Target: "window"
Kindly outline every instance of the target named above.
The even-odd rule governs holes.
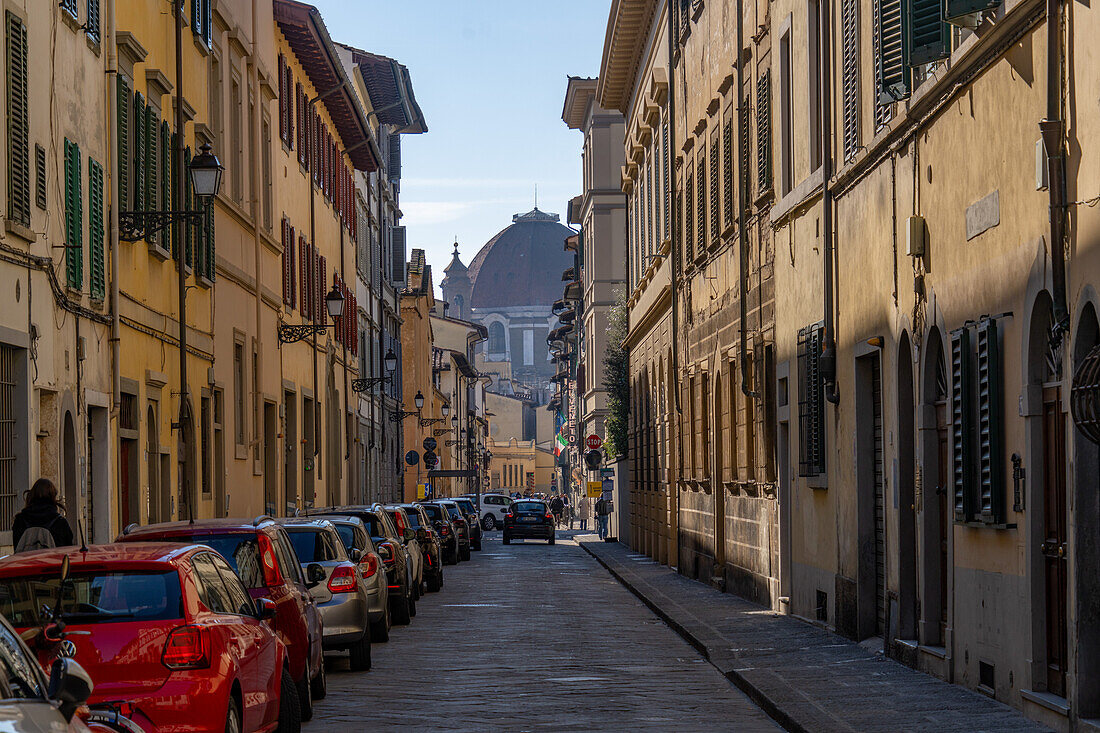
[[[693,166],[689,162],[686,166],[688,170],[688,175],[683,209],[684,231],[684,260],[685,264],[690,262],[694,256],[694,179],[692,171]]]
[[[944,7],[941,0],[911,0],[905,8],[908,12],[908,18],[903,19],[907,36],[905,63],[907,67],[914,67],[945,58],[949,55],[949,29],[944,17]]]
[[[66,275],[68,287],[79,290],[83,284],[82,192],[81,175],[81,153],[78,145],[66,138],[64,143],[65,165],[65,183]]]
[[[234,613],[233,601],[215,564],[211,553],[201,553],[194,556],[191,561],[194,572],[193,577],[196,584],[200,601],[213,613]]]
[[[707,200],[706,189],[707,185],[706,158],[706,148],[705,143],[700,145],[697,160],[697,206],[698,206],[696,223],[698,228],[698,242],[697,255],[703,255],[707,247],[707,216],[706,212]]]
[[[230,148],[231,163],[229,176],[232,184],[232,197],[238,204],[242,204],[244,192],[243,186],[245,169],[243,159],[243,101],[240,81],[234,73],[231,83],[229,148]]]
[[[664,192],[663,201],[663,234],[666,239],[671,237],[670,207],[671,203],[671,188],[669,178],[669,130],[668,119],[666,110],[661,132],[662,137],[661,174],[661,188]]]
[[[523,331],[523,357],[525,366],[530,366],[534,364],[534,334],[533,330],[528,329]]]
[[[734,222],[734,191],[733,160],[735,153],[733,148],[732,127],[733,123],[732,116],[733,112],[729,109],[722,133],[722,147],[723,151],[722,164],[722,184],[723,198],[722,205],[725,227],[731,227]]]
[[[211,135],[215,138],[210,143],[216,148],[222,148],[223,115],[222,111],[223,103],[223,84],[221,62],[218,54],[215,50],[211,55],[209,93]]]
[[[797,342],[799,416],[799,476],[815,476],[825,473],[825,429],[823,384],[820,369],[820,358],[822,346],[823,324],[819,322],[799,331]]]
[[[791,191],[794,185],[793,154],[792,92],[791,83],[791,41],[789,31],[780,38],[780,114],[781,120],[780,159],[780,179],[781,195],[785,195]]]
[[[262,177],[262,203],[263,225],[266,230],[271,231],[273,226],[273,183],[271,149],[272,145],[270,121],[265,113],[262,123],[262,148],[261,155]]]
[[[100,0],[87,0],[87,20],[85,26],[85,31],[89,39],[98,44],[100,41]]]
[[[905,64],[906,22],[907,18],[902,0],[874,0],[874,46],[876,58],[875,69],[876,91],[876,129],[887,123],[891,116],[893,103],[909,96],[910,71]]]
[[[131,95],[131,82],[119,73],[116,77],[117,83],[117,165],[118,187],[120,194],[120,208],[124,210],[129,209],[130,151],[130,112],[132,104]],[[46,204],[45,161],[43,151],[43,172],[40,185],[42,202],[39,208],[45,208]]]
[[[93,299],[102,300],[105,295],[105,266],[103,210],[104,206],[103,189],[103,167],[93,159],[89,158],[88,181],[88,207],[89,268],[90,292]]]
[[[979,521],[986,524],[1002,524],[1005,520],[1005,495],[1003,419],[1004,414],[1003,389],[1003,367],[1000,351],[998,322],[991,318],[984,318],[972,326],[964,327],[953,333],[951,339],[951,355],[953,379],[950,401],[952,420],[952,478],[955,520],[959,522]],[[971,329],[976,330],[976,338],[972,338]]]
[[[192,30],[208,48],[211,46],[212,38],[212,8],[213,0],[191,0],[191,8]]]
[[[245,374],[245,357],[244,353],[245,345],[241,339],[234,342],[233,361],[233,366],[235,425],[236,444],[242,446],[246,443],[246,439]]]
[[[283,303],[289,309],[293,309],[295,305],[296,288],[295,253],[295,229],[285,217],[282,221],[282,241],[283,291]]]
[[[719,132],[716,128],[711,138],[710,163],[710,219],[712,244],[718,245],[721,233],[720,178],[720,155]]]
[[[855,155],[859,147],[859,109],[860,105],[859,84],[859,25],[858,0],[841,0],[841,44],[843,124],[843,153],[845,161],[851,160]]]
[[[811,173],[820,167],[822,160],[822,99],[820,45],[820,0],[807,0],[807,44],[809,56],[808,73],[809,160]]]
[[[207,395],[202,395],[200,402],[200,429],[201,451],[201,472],[200,481],[201,491],[204,496],[209,496],[212,490],[211,475],[211,439],[210,435],[211,427],[211,398]]]
[[[8,131],[8,218],[26,227],[30,226],[29,108],[28,46],[27,30],[23,20],[10,11],[6,11],[6,24]]]
[[[489,337],[488,350],[490,354],[502,354],[506,351],[505,334],[504,325],[498,322],[490,323],[489,330]]]
[[[78,5],[77,0],[61,0],[59,4],[62,10],[75,20],[78,16]]]
[[[252,615],[254,611],[254,606],[240,579],[223,558],[215,555],[208,555],[221,577],[231,602],[233,611],[239,615]]]

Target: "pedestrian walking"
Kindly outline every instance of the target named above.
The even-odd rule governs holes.
[[[564,509],[564,503],[561,496],[554,496],[549,502],[550,509],[554,516],[555,522],[555,526],[560,526],[562,518],[562,514]]]
[[[609,516],[612,512],[611,501],[602,497],[597,500],[595,509],[596,515],[598,534],[601,540],[608,536],[608,530]]]
[[[20,552],[73,545],[74,534],[62,511],[64,505],[60,502],[57,487],[48,479],[40,477],[24,495],[25,506],[14,518],[12,530],[15,552]]]
[[[588,523],[591,517],[592,509],[590,500],[586,495],[579,500],[577,507],[577,514],[581,531],[588,531]]]
[[[561,495],[563,502],[563,513],[564,521],[568,523],[568,527],[571,531],[573,528],[573,508],[568,494],[563,492]]]

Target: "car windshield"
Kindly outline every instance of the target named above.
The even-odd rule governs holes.
[[[452,518],[461,518],[462,514],[458,507],[453,504],[442,505],[448,512]]]
[[[36,661],[27,653],[10,627],[5,624],[0,624],[0,674],[4,678],[0,683],[6,682],[6,685],[0,684],[4,699],[14,699],[41,698],[45,695],[41,685],[41,676],[35,672]]]
[[[536,512],[545,513],[547,509],[545,504],[540,502],[524,501],[516,501],[510,507],[513,512]]]
[[[263,574],[257,538],[254,533],[239,533],[237,534],[199,534],[184,536],[173,535],[168,540],[207,545],[215,550],[226,559],[248,589],[266,588]]]
[[[173,620],[183,617],[181,590],[178,571],[135,571],[76,573],[70,575],[65,584],[61,602],[62,618],[72,624]],[[50,608],[57,602],[59,577],[48,578],[34,577],[0,579],[0,611],[15,627],[33,627],[43,624],[43,607]]]
[[[462,510],[467,513],[475,513],[475,507],[472,501],[468,500],[456,500],[456,502]]]
[[[410,528],[417,529],[421,526],[420,518],[421,518],[418,512],[411,510],[406,510],[406,515]]]
[[[353,525],[340,524],[336,524],[335,527],[345,548],[349,550],[355,547],[355,541],[356,541],[354,529]],[[292,542],[295,540],[292,534]]]
[[[442,508],[436,505],[422,505],[422,507],[432,521],[443,521],[445,517]]]

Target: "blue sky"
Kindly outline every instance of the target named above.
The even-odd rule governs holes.
[[[393,57],[409,67],[416,97],[427,118],[429,133],[404,138],[401,203],[410,247],[426,249],[437,287],[456,236],[465,262],[490,238],[510,223],[512,215],[532,209],[536,183],[540,210],[557,212],[565,223],[566,201],[580,192],[580,133],[566,129],[561,117],[567,75],[597,76],[610,0],[446,0],[402,0],[398,2],[364,2],[349,0],[314,0],[334,40]]]

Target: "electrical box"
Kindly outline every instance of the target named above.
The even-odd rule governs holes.
[[[918,215],[912,215],[907,218],[906,235],[906,254],[911,257],[923,257],[925,254],[925,221],[923,217]]]
[[[1035,170],[1036,190],[1044,190],[1048,188],[1048,166],[1047,157],[1043,140],[1039,139],[1036,143],[1035,166]]]

